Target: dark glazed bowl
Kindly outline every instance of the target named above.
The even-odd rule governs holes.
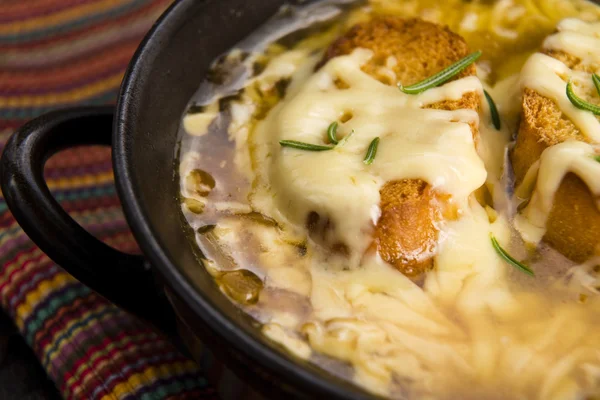
[[[280,0],[179,0],[157,22],[140,47],[130,65],[122,86],[116,111],[109,107],[69,109],[48,114],[29,123],[13,136],[7,145],[2,159],[1,182],[4,196],[15,217],[26,232],[53,260],[96,291],[132,312],[158,325],[167,332],[175,332],[176,319],[185,344],[192,353],[196,353],[198,337],[234,371],[269,397],[348,399],[371,397],[363,391],[307,362],[294,358],[262,336],[256,324],[225,297],[199,262],[186,233],[178,199],[178,183],[175,178],[177,129],[186,103],[197,89],[213,59],[233,46],[275,13],[285,2]],[[53,199],[43,179],[43,166],[48,157],[63,148],[78,145],[111,143],[118,191],[129,223],[149,264],[141,257],[123,254],[101,243],[75,223]]]

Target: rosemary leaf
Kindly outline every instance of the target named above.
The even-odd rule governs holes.
[[[344,146],[347,141],[354,135],[355,131],[353,129],[350,133],[343,138],[339,142],[336,146],[336,147],[340,147]]]
[[[363,162],[367,165],[371,165],[373,162],[376,156],[377,151],[380,139],[379,137],[375,137],[377,138],[373,139],[368,149],[367,153]]]
[[[496,251],[507,263],[530,276],[534,277],[535,275],[534,271],[530,268],[522,263],[518,261],[508,254],[499,244],[495,237],[491,233],[490,235],[491,241],[493,246]]]
[[[489,105],[492,121],[493,124],[496,129],[499,130],[501,129],[501,123],[498,111],[494,101],[493,100],[490,94],[485,90],[484,89],[484,94],[486,98]]]
[[[282,140],[279,142],[282,147],[288,147],[297,149],[301,150],[314,151],[324,151],[331,150],[335,147],[331,146],[327,146],[311,144],[292,140]]]
[[[327,130],[327,132],[328,138],[330,143],[334,144],[338,144],[337,135],[338,123],[336,122],[332,122],[334,123],[331,123]]]
[[[422,81],[412,85],[404,87],[401,83],[397,85],[401,91],[407,94],[418,94],[430,89],[438,86],[446,82],[461,72],[478,59],[483,54],[480,50],[467,56],[432,76]]]
[[[571,80],[569,81],[566,87],[566,93],[568,98],[574,106],[580,109],[591,112],[596,115],[600,115],[600,107],[593,104],[587,102],[579,97],[574,93]]]
[[[599,76],[595,73],[593,73],[592,76],[592,80],[597,90],[598,94],[600,94],[600,76]]]

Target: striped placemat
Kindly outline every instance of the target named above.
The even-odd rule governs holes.
[[[215,399],[216,395],[193,361],[185,358],[161,335],[145,324],[111,304],[80,283],[54,263],[33,244],[18,226],[0,196],[0,304],[14,321],[19,331],[65,399]],[[32,118],[51,110],[67,106],[109,104],[114,102],[125,68],[144,34],[169,4],[170,0],[3,0],[0,9],[0,150],[14,130]],[[113,247],[128,252],[138,252],[137,246],[125,222],[114,187],[109,148],[89,147],[64,151],[49,160],[46,169],[47,184],[64,209],[90,232]]]

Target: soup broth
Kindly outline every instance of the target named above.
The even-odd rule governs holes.
[[[399,399],[600,399],[600,257],[592,257],[581,263],[569,260],[535,235],[540,224],[530,228],[543,208],[542,183],[532,195],[535,179],[545,172],[543,165],[557,163],[563,155],[545,156],[522,182],[516,182],[509,156],[521,119],[521,103],[524,69],[566,18],[576,18],[599,38],[600,7],[586,1],[556,0],[445,1],[423,0],[373,0],[361,2],[325,1],[299,7],[288,7],[216,62],[182,117],[179,173],[183,216],[194,232],[191,242],[203,251],[197,268],[206,268],[226,295],[260,323],[263,333],[297,358],[308,359],[378,395]],[[453,81],[418,96],[430,102],[459,97],[466,91],[487,92],[495,102],[502,122],[498,128],[484,95],[478,112],[457,110],[448,124],[437,121],[440,112],[410,107],[414,99],[360,71],[373,54],[361,48],[320,65],[327,47],[355,25],[383,16],[416,17],[446,26],[463,37],[471,49],[483,51],[477,63],[477,76]],[[370,249],[371,226],[380,218],[379,192],[383,182],[417,176],[454,194],[453,216],[440,227],[432,269],[418,276],[406,276]],[[332,151],[310,152],[279,148],[279,138],[299,138],[315,143],[335,117],[339,119],[338,134],[343,143]],[[373,165],[365,166],[361,159],[372,138],[366,132],[381,130],[381,142]],[[598,153],[594,138],[578,144],[566,143],[561,151],[571,154],[578,145],[589,158]],[[599,166],[581,166],[591,181]],[[325,224],[324,238],[316,239],[315,227]],[[393,69],[396,61],[388,58],[380,70]],[[478,126],[478,137],[472,137],[469,124]],[[490,236],[503,246],[495,250]],[[507,262],[508,253],[520,263]],[[326,223],[318,215],[330,215]]]

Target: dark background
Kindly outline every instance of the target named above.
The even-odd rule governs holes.
[[[15,326],[6,313],[0,309],[0,400],[61,400],[60,396],[52,381],[48,379],[32,350],[27,346],[23,338],[19,335]]]

